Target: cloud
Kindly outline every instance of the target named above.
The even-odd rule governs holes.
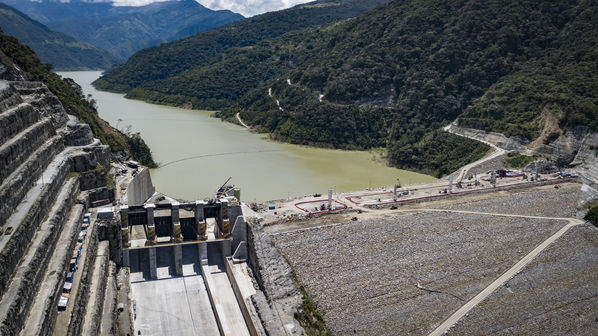
[[[108,1],[103,0],[95,2],[112,2],[116,6],[141,6],[149,4],[155,2],[168,1],[166,0],[116,0]]]
[[[267,12],[280,10],[288,8],[298,4],[310,2],[314,0],[195,0],[208,8],[216,10],[228,9],[234,12],[239,13],[247,17],[253,16]],[[165,1],[170,1],[168,0],[80,0],[78,1],[91,2],[111,2],[117,6],[140,6],[149,4],[154,2]],[[73,0],[54,0],[52,1],[69,2]],[[41,0],[30,0],[33,1],[43,1]]]
[[[274,11],[288,8],[298,4],[314,1],[312,0],[197,0],[203,5],[211,9],[227,9],[241,14],[247,17],[271,11]]]

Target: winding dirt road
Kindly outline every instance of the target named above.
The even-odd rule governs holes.
[[[237,113],[235,116],[236,118],[242,126],[248,129],[250,129],[250,126],[249,126],[243,122],[241,118],[240,117],[240,113]]]
[[[474,167],[487,161],[489,161],[499,156],[504,155],[507,151],[493,144],[483,140],[478,139],[465,135],[457,133],[452,129],[453,123],[452,123],[447,126],[443,128],[443,130],[456,135],[464,137],[481,142],[494,148],[494,152],[493,153],[482,158],[476,161],[466,165],[462,167],[460,172],[455,181],[461,181],[466,175],[469,170]]]

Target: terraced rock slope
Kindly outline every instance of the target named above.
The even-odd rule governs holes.
[[[28,334],[47,335],[52,334],[58,312],[57,305],[74,247],[77,241],[82,219],[94,197],[93,188],[106,186],[105,167],[109,167],[110,149],[94,138],[89,125],[79,123],[76,117],[68,115],[60,101],[42,82],[26,81],[27,75],[15,66],[1,64],[0,71],[0,225],[2,234],[0,238],[0,335]],[[69,323],[82,323],[81,318],[71,318]],[[89,183],[88,178],[97,182]]]

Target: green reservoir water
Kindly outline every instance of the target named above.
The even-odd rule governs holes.
[[[101,75],[98,71],[60,72],[60,76],[73,78],[82,87],[85,94],[91,94],[97,102],[99,115],[113,126],[123,130],[129,124],[133,132],[139,132],[151,149],[155,160],[162,166],[152,170],[151,175],[157,190],[173,197],[191,200],[211,197],[219,186],[232,176],[230,183],[241,188],[241,196],[244,201],[263,201],[318,193],[326,194],[329,187],[333,187],[337,192],[391,185],[399,178],[402,184],[410,184],[435,180],[432,176],[391,168],[373,160],[373,154],[368,152],[319,149],[274,142],[261,135],[254,134],[242,127],[210,117],[211,112],[188,110],[152,104],[126,99],[120,94],[109,93],[96,90],[90,84]]]

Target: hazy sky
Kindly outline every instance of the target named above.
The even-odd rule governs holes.
[[[288,8],[298,4],[309,2],[314,0],[197,0],[198,2],[207,7],[213,9],[228,9],[241,14],[247,17],[267,12]],[[112,0],[113,3],[117,5],[144,5],[153,2],[166,0]],[[110,2],[110,0],[94,0],[97,2]]]

